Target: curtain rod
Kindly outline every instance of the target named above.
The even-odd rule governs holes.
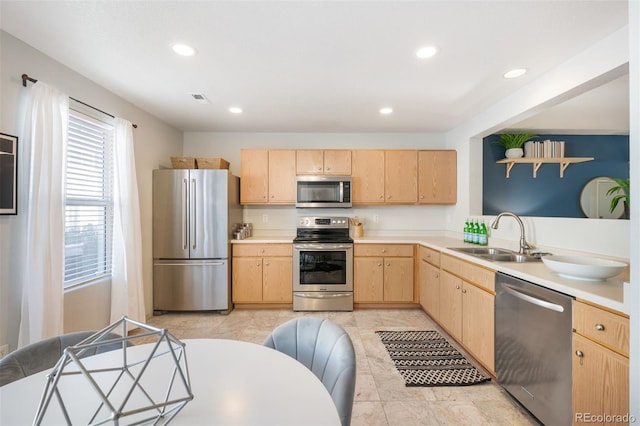
[[[115,118],[115,116],[106,112],[86,103],[72,97],[69,98],[83,105],[109,116],[113,118]],[[22,76],[23,87],[27,87],[27,81],[34,83],[36,83],[38,80],[28,76],[27,74],[22,74],[21,78]],[[137,124],[132,124],[133,128],[138,128]]]

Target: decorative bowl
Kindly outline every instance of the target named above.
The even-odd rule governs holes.
[[[541,258],[545,265],[562,277],[573,279],[589,281],[602,281],[615,276],[622,272],[628,265],[622,262],[593,257],[581,256],[564,256],[548,255]]]

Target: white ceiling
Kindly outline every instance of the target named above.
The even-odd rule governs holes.
[[[4,30],[93,81],[179,129],[189,131],[362,132],[439,132],[451,129],[601,39],[627,24],[627,1],[608,0],[404,1],[23,1],[0,0],[0,27]],[[180,40],[196,47],[198,54],[189,58],[175,56],[169,45]],[[428,60],[418,60],[413,53],[426,43],[438,46],[439,54]],[[528,67],[528,74],[516,80],[504,80],[501,74],[514,67]],[[193,101],[191,93],[202,93],[212,102],[206,106]],[[233,116],[226,109],[233,105],[241,106],[245,113]],[[386,105],[395,109],[392,115],[380,116],[377,110]],[[606,101],[625,107],[625,101],[617,98]],[[628,82],[625,100],[628,112]],[[82,99],[82,94],[69,94]]]

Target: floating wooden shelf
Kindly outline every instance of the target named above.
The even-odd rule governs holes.
[[[560,166],[560,177],[563,178],[565,169],[572,163],[578,163],[595,160],[593,157],[546,157],[542,158],[507,158],[497,161],[497,163],[502,163],[506,164],[506,177],[509,178],[511,170],[515,164],[525,163],[529,163],[533,165],[533,177],[536,178],[538,170],[543,163],[558,163]]]

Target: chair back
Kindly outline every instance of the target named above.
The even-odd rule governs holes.
[[[286,354],[302,363],[318,377],[331,395],[340,417],[342,425],[346,426],[350,425],[355,390],[356,368],[356,361],[354,348],[350,338],[343,328],[326,319],[313,317],[301,317],[287,322],[274,329],[264,342],[264,346],[270,347]]]
[[[63,354],[66,347],[76,345],[94,334],[96,331],[79,331],[49,338],[27,345],[10,353],[0,360],[0,387],[12,382],[31,375],[54,367]],[[87,350],[82,357],[121,348],[122,344],[114,343]],[[113,334],[112,338],[120,338],[121,336]]]

